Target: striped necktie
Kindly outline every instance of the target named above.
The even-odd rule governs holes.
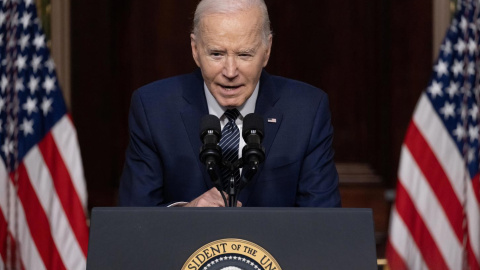
[[[237,117],[240,115],[239,111],[236,109],[229,109],[223,114],[228,118],[228,122],[222,130],[222,136],[219,144],[220,148],[221,146],[223,159],[231,163],[235,162],[238,158],[239,145],[240,135],[239,129],[235,122]],[[227,168],[222,168],[222,178],[224,181],[224,188],[228,187],[228,184],[230,180],[230,175],[231,171]],[[235,169],[234,174],[235,180],[237,180],[241,177],[238,169]]]

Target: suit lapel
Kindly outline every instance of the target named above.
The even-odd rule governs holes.
[[[255,109],[255,113],[260,114],[264,120],[264,132],[265,136],[263,140],[262,145],[265,147],[266,159],[268,159],[271,147],[276,136],[282,121],[283,113],[280,109],[276,108],[275,105],[279,98],[279,94],[276,90],[270,75],[265,71],[263,71],[260,81],[260,87]],[[246,203],[252,191],[253,191],[259,176],[262,172],[264,166],[261,164],[257,173],[250,183],[245,188],[240,195],[239,199],[242,203]]]
[[[206,172],[204,164],[201,162],[198,156],[202,143],[199,137],[200,122],[202,117],[208,113],[208,108],[204,92],[203,78],[202,78],[200,70],[197,70],[184,85],[183,90],[183,97],[186,103],[181,112],[182,119],[189,138],[192,149],[196,156],[198,166],[202,173],[203,177],[208,189],[209,189],[213,186],[209,177]]]

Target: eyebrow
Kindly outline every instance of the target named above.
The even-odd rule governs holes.
[[[239,53],[243,53],[252,54],[256,52],[258,50],[255,48],[250,48],[246,49],[242,49],[236,52]]]

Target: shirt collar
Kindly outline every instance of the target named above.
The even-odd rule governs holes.
[[[204,90],[208,106],[209,114],[217,116],[220,120],[227,108],[220,105],[211,93],[208,88],[204,82]],[[259,82],[258,82],[252,94],[243,105],[236,108],[239,110],[240,114],[239,118],[242,118],[248,114],[254,113],[256,101],[258,96],[259,88]]]

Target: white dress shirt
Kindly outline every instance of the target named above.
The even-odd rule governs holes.
[[[238,107],[237,109],[240,113],[236,120],[236,124],[239,129],[241,138],[239,144],[239,158],[243,157],[242,156],[242,150],[246,143],[245,142],[242,137],[243,119],[247,114],[254,113],[259,89],[259,83],[257,83],[253,93],[242,106]],[[214,97],[208,89],[207,85],[204,82],[204,89],[208,107],[209,114],[217,116],[220,120],[222,130],[228,121],[228,120],[224,113],[228,108],[221,106]],[[187,204],[187,202],[174,202],[166,207],[179,207],[183,206]],[[240,171],[241,174],[241,168]]]
[[[252,94],[243,105],[236,109],[241,113],[236,120],[236,125],[238,126],[240,133],[239,154],[239,158],[243,157],[242,156],[242,150],[245,145],[245,141],[244,141],[242,136],[243,122],[244,117],[250,113],[254,113],[259,89],[259,84],[258,82]],[[232,108],[227,108],[220,105],[208,89],[207,85],[204,82],[204,89],[208,107],[209,114],[217,116],[220,120],[221,126],[221,130],[227,124],[228,120],[224,113],[228,109]]]

